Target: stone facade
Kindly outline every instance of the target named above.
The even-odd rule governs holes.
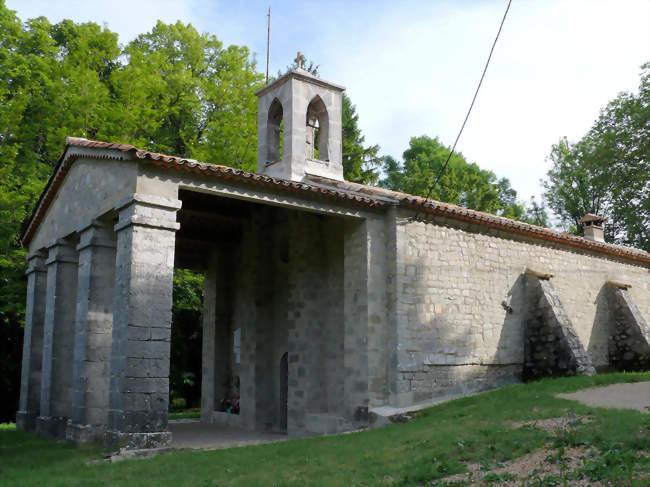
[[[542,277],[535,275],[527,270],[526,279],[528,314],[524,330],[524,379],[531,379],[552,376],[583,375],[594,375],[596,371],[577,334],[548,276]]]
[[[631,295],[628,285],[609,281],[608,286],[608,303],[611,315],[608,342],[610,361],[613,367],[619,370],[650,370],[650,328]]]
[[[650,309],[650,255],[641,251],[593,241],[441,203],[343,181],[340,152],[341,88],[296,70],[260,91],[259,174],[148,152],[130,146],[71,138],[22,238],[29,248],[28,289],[20,406],[16,421],[20,428],[79,443],[102,440],[109,450],[155,448],[167,445],[172,437],[167,428],[173,268],[190,268],[205,274],[203,329],[201,421],[230,423],[244,428],[282,431],[292,436],[340,432],[368,426],[374,408],[407,406],[520,381],[527,362],[540,373],[593,373],[592,368],[646,368]],[[267,159],[277,148],[267,138],[277,135],[279,113],[284,121],[283,156],[269,165]],[[240,414],[227,414],[220,410],[221,399],[240,398]],[[329,142],[317,152],[328,160],[311,159],[318,138]],[[531,360],[554,356],[552,365]],[[537,278],[527,278],[526,269],[535,269]],[[614,289],[608,282],[626,283]]]
[[[604,368],[609,364],[608,340],[611,315],[605,291],[607,280],[614,279],[631,283],[631,297],[646,314],[650,312],[648,266],[604,257],[600,255],[488,228],[483,225],[440,217],[424,222],[412,221],[412,212],[401,211],[396,217],[394,226],[395,264],[394,275],[389,274],[395,334],[396,376],[390,384],[389,404],[403,406],[428,400],[441,395],[456,394],[521,380],[524,360],[524,333],[529,304],[526,293],[524,272],[527,267],[553,274],[553,284],[582,344],[596,367]]]

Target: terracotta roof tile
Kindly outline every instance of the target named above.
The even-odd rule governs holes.
[[[272,177],[226,166],[201,162],[194,160],[142,150],[127,144],[103,142],[71,137],[67,137],[65,148],[57,163],[56,167],[28,222],[21,238],[25,245],[29,242],[71,165],[77,157],[96,157],[102,159],[122,159],[104,154],[78,156],[74,155],[67,156],[69,147],[80,147],[115,150],[130,153],[145,163],[174,170],[190,172],[261,186],[266,188],[309,196],[334,200],[376,209],[391,206],[400,206],[427,213],[475,223],[498,229],[599,252],[650,264],[650,254],[641,250],[608,243],[597,242],[573,235],[446,203],[372,186],[363,185],[346,181],[339,181],[308,175],[307,182],[297,182]]]

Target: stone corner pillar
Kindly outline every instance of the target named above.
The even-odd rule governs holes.
[[[181,206],[181,201],[162,197],[136,194],[116,208],[120,217],[114,228],[117,234],[114,302],[108,424],[104,445],[106,450],[113,451],[124,449],[147,449],[165,447],[171,442],[171,434],[167,428],[169,393],[169,372],[175,233],[180,226],[176,221],[176,213]]]
[[[79,253],[77,300],[76,309],[73,376],[72,387],[72,414],[66,429],[66,439],[80,444],[101,440],[106,429],[108,421],[108,407],[111,348],[112,337],[115,263],[115,233],[111,224],[94,219],[87,227],[80,230],[80,239],[77,249]]]
[[[16,428],[25,431],[31,431],[35,429],[36,419],[40,413],[43,336],[45,313],[45,301],[47,277],[47,271],[45,266],[46,252],[41,250],[28,255],[27,282],[27,292],[24,335],[19,408],[16,414]]]
[[[43,436],[55,439],[65,439],[65,429],[67,421],[71,414],[72,364],[71,356],[74,346],[74,327],[76,300],[78,259],[74,241],[70,239],[58,239],[48,247],[44,330],[43,336],[40,413],[36,421],[36,432]]]

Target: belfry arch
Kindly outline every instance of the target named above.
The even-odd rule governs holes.
[[[324,161],[329,161],[329,129],[329,118],[326,106],[320,96],[316,95],[311,101],[308,106],[306,116],[306,155],[308,159],[312,159]]]
[[[283,117],[283,107],[279,100],[275,98],[269,107],[267,125],[267,152],[266,159],[267,163],[278,161],[282,158]]]

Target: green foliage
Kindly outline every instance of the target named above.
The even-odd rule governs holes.
[[[175,269],[174,276],[170,372],[170,409],[179,410],[188,406],[195,407],[200,405],[200,397],[202,357],[202,322],[201,318],[202,310],[203,283],[204,279],[203,275],[184,269]]]
[[[524,206],[517,201],[517,194],[507,178],[498,179],[492,171],[481,169],[477,164],[468,162],[461,153],[453,153],[443,176],[430,194],[431,199],[449,203],[514,219],[526,221],[537,224],[546,223],[545,214],[542,206],[534,206],[532,215],[528,215]],[[408,149],[403,153],[403,159],[401,163],[389,156],[383,158],[383,169],[385,176],[379,183],[382,187],[414,195],[426,196],[442,169],[449,156],[450,148],[445,146],[436,138],[422,136],[411,138]]]
[[[606,237],[608,241],[634,246],[650,252],[650,63],[643,65],[638,93],[621,93],[604,108],[590,130],[580,141],[571,144],[565,137],[552,147],[550,157],[552,167],[545,182],[545,197],[550,207],[560,218],[566,229],[578,234],[583,233],[578,220],[587,213],[594,213],[608,218]]]
[[[352,104],[349,97],[343,92],[342,101],[342,159],[344,171],[344,179],[363,184],[372,184],[376,183],[379,177],[379,173],[378,169],[381,164],[381,160],[378,155],[379,149],[379,145],[368,146],[364,146],[365,139],[358,125],[358,116],[355,105]]]
[[[93,24],[73,24],[68,20],[52,26],[45,18],[32,19],[24,24],[0,1],[0,140],[0,218],[3,223],[0,232],[0,339],[2,350],[0,365],[0,384],[7,399],[0,408],[0,420],[13,418],[16,409],[21,347],[20,335],[24,319],[25,289],[25,251],[21,248],[18,237],[22,222],[28,217],[51,171],[51,166],[59,155],[64,137],[68,135],[93,135],[105,114],[109,91],[106,81],[119,54],[116,35]]]
[[[117,115],[119,138],[130,142],[139,147],[251,170],[255,170],[257,153],[256,102],[255,91],[262,86],[262,75],[257,72],[247,47],[230,46],[225,49],[215,36],[198,33],[192,26],[181,23],[167,25],[159,21],[150,33],[140,35],[125,48],[126,64],[112,76],[111,82],[122,108]]]
[[[254,170],[256,155],[256,101],[253,93],[263,83],[247,48],[235,46],[224,47],[214,36],[198,33],[191,25],[158,23],[149,33],[143,34],[121,50],[116,34],[91,22],[78,24],[68,20],[53,24],[43,17],[23,22],[0,0],[0,204],[0,348],[0,387],[7,399],[0,404],[0,421],[13,419],[17,407],[25,300],[25,252],[18,239],[22,224],[30,215],[60,153],[66,136],[76,136],[129,143],[148,149]]]

